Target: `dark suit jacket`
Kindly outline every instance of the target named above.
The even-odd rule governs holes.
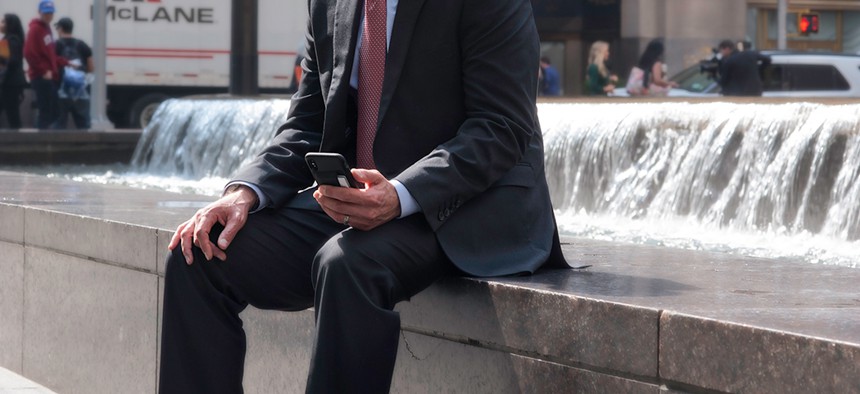
[[[720,71],[720,84],[722,87],[722,94],[728,96],[761,96],[763,92],[763,88],[761,78],[761,72],[762,68],[770,64],[771,60],[769,56],[763,55],[756,51],[744,51],[742,52],[735,52],[721,62]]]
[[[412,194],[448,257],[461,269],[473,275],[490,276],[532,272],[548,260],[563,262],[558,246],[555,223],[544,173],[543,144],[536,111],[539,41],[529,0],[400,0],[388,52],[374,156],[378,170],[390,179],[398,179]],[[302,158],[309,151],[340,152],[354,165],[355,149],[354,123],[350,119],[350,80],[360,17],[361,0],[309,0],[309,20],[303,78],[293,100],[287,122],[280,129],[272,144],[252,163],[240,170],[235,179],[257,184],[276,208],[289,203],[299,191],[314,182]]]

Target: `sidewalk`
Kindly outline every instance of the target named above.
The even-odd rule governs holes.
[[[55,394],[54,392],[42,386],[1,367],[0,368],[0,394]]]

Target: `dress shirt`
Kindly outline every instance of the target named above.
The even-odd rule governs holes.
[[[401,211],[399,218],[405,217],[418,212],[420,208],[417,202],[405,186],[400,182],[396,180],[392,180],[391,182],[395,188],[400,203]],[[350,78],[350,86],[357,89],[358,82],[359,55],[362,42],[364,19],[362,6],[362,22],[359,27],[352,71]],[[398,0],[387,0],[387,8],[386,12],[387,22],[387,37],[386,48],[388,48],[391,41],[392,30],[397,8]],[[268,199],[257,186],[246,182],[238,181],[228,183],[225,187],[225,190],[232,185],[237,184],[250,187],[258,196],[259,202],[256,208],[249,213],[254,213],[269,205]]]

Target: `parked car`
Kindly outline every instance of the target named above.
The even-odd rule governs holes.
[[[771,57],[773,63],[762,71],[764,97],[860,97],[860,56],[839,53],[762,51]],[[679,87],[669,90],[668,97],[714,97],[720,95],[720,86],[699,64],[688,68],[673,76],[671,80],[677,82]],[[629,96],[623,86],[614,90],[613,96]]]

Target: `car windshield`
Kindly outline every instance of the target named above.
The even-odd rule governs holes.
[[[671,80],[677,83],[679,89],[683,89],[695,93],[719,93],[719,87],[716,81],[710,77],[710,75],[701,71],[700,65],[694,65],[680,72],[671,78]]]

